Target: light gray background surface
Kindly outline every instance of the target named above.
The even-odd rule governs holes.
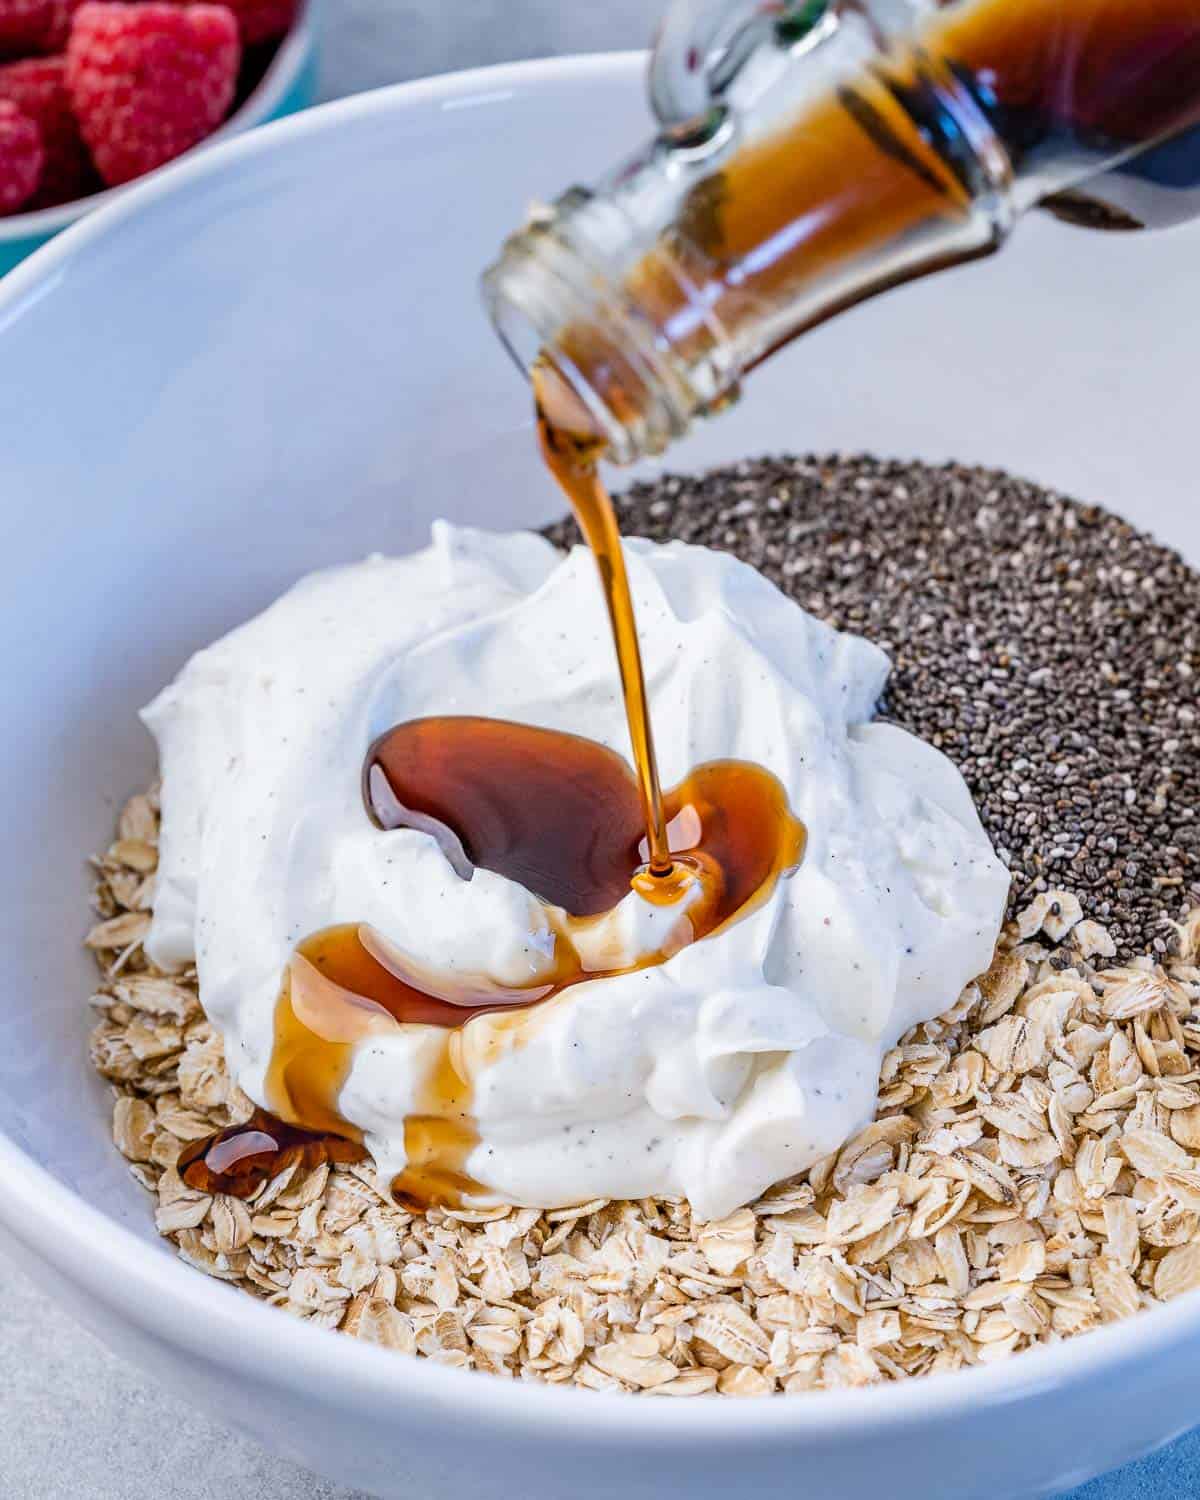
[[[194,1414],[150,1385],[136,1371],[113,1358],[31,1286],[22,1275],[0,1258],[0,1496],[13,1500],[361,1500],[350,1492],[321,1481]],[[328,97],[444,71],[526,57],[643,46],[651,34],[661,0],[326,0],[327,25],[323,54],[323,94]],[[1156,1457],[1079,1491],[1069,1500],[1195,1500],[1200,1493],[1200,1436],[1194,1435]]]

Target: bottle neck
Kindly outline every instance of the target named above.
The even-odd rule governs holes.
[[[725,56],[737,55],[737,67],[715,67],[709,108],[656,56],[652,92],[664,130],[644,152],[590,190],[574,188],[508,241],[483,283],[493,322],[527,372],[540,353],[551,359],[584,400],[618,464],[662,452],[696,420],[735,399],[744,376],[783,344],[849,306],[915,277],[986,254],[1003,243],[1018,213],[1129,158],[1200,112],[1200,0],[1156,0],[1149,12],[1162,20],[1160,47],[1141,8],[1122,0],[960,0],[934,8],[921,0],[856,0],[855,6],[787,5],[788,28],[763,31],[763,7],[752,6],[754,31],[729,32]],[[710,21],[740,10],[735,0],[682,0],[683,13],[701,9]],[[1163,119],[1140,119],[1134,102],[1149,90]],[[681,47],[687,31],[668,22],[663,34]]]

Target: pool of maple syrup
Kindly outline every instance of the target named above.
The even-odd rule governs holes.
[[[410,823],[413,810],[445,828],[469,830],[466,861],[513,880],[551,904],[582,917],[610,909],[627,893],[646,826],[637,789],[625,760],[614,751],[586,738],[489,718],[425,718],[398,726],[377,740],[367,755],[365,797],[373,818],[382,825]],[[376,767],[401,808],[386,804],[372,791]]]
[[[311,1133],[288,1124],[258,1108],[248,1120],[185,1147],[177,1161],[177,1170],[188,1185],[202,1192],[222,1192],[237,1197],[249,1197],[275,1175],[293,1164],[311,1169],[325,1162],[352,1163],[364,1159],[366,1150],[354,1140],[325,1133]]]
[[[616,752],[581,736],[477,716],[429,717],[398,724],[368,747],[363,768],[364,813],[382,829],[414,827],[435,837],[462,879],[482,867],[515,881],[540,899],[554,946],[550,967],[529,987],[505,987],[486,976],[430,972],[368,925],[349,922],[317,932],[298,944],[289,962],[277,1005],[266,1092],[271,1109],[189,1148],[180,1159],[180,1175],[194,1188],[246,1197],[288,1162],[357,1161],[364,1155],[360,1131],[338,1109],[356,1047],[366,1039],[414,1023],[438,1029],[437,1052],[405,1124],[406,1169],[391,1184],[396,1199],[415,1208],[487,1201],[489,1191],[468,1174],[466,1162],[478,1141],[464,1031],[474,1021],[488,1015],[495,1045],[518,1046],[533,1010],[578,984],[662,963],[688,944],[713,936],[760,903],[802,858],[806,836],[777,777],[758,765],[732,760],[700,764],[664,795],[660,785],[633,605],[615,515],[597,468],[604,444],[566,381],[547,362],[534,373],[539,437],[547,466],[567,494],[596,560],[612,628],[635,768]],[[664,923],[659,950],[629,957],[606,924],[629,892],[662,908],[679,908],[676,921]]]

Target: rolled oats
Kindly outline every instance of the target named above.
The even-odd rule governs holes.
[[[548,1212],[527,1208],[413,1214],[390,1202],[369,1165],[282,1171],[249,1202],[190,1191],[173,1168],[183,1144],[246,1118],[252,1105],[228,1077],[219,1036],[203,1016],[194,974],[159,974],[140,949],[150,921],[140,872],[151,878],[157,844],[157,798],[152,792],[125,807],[116,844],[97,862],[99,923],[86,938],[101,965],[91,1057],[114,1091],[113,1139],[156,1204],[155,1223],[188,1263],[306,1320],[403,1353],[498,1374],[662,1396],[743,1396],[860,1386],[995,1362],[1200,1287],[1200,948],[1200,917],[1181,923],[1178,960],[1158,955],[1115,969],[1094,968],[1115,950],[1103,927],[1083,920],[1070,893],[1046,891],[1004,931],[993,966],[939,1019],[915,1027],[884,1060],[876,1120],[811,1170],[721,1220],[699,1224],[681,1199],[589,1203]]]

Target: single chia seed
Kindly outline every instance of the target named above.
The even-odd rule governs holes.
[[[661,540],[673,537],[733,552],[816,616],[879,643],[894,663],[880,714],[941,748],[960,768],[998,853],[1011,869],[1013,908],[1049,888],[1070,889],[1126,954],[1169,951],[1173,920],[1200,901],[1200,576],[1176,554],[1118,517],[998,471],[854,457],[782,457],[749,461],[696,476],[669,475],[634,487],[617,501],[622,531]],[[569,519],[546,531],[559,544],[578,539]]]

